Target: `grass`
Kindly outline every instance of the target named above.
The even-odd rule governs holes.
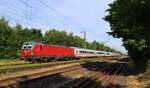
[[[129,75],[128,78],[128,85],[129,87],[127,88],[150,88],[150,65],[149,63],[149,67],[146,72],[137,74]]]
[[[56,63],[56,64],[58,63],[62,64],[60,63],[65,63],[63,61],[61,62],[55,62],[43,63],[37,63],[31,64],[27,63],[23,60],[0,60],[0,73],[4,73],[8,72],[17,71],[30,69],[42,67],[55,64]],[[79,63],[83,62],[86,62],[86,60],[82,61],[72,61],[75,62],[81,62]]]
[[[150,79],[149,81],[150,77],[150,72],[144,72],[146,73],[142,73],[138,75],[134,75],[128,76],[128,88],[150,88]]]
[[[142,87],[141,87],[141,83],[140,83],[138,79],[137,81],[137,76],[133,75],[135,76],[131,75],[127,77],[128,81],[127,82],[127,88],[144,88]]]
[[[38,67],[45,66],[49,64],[50,63],[44,63],[40,64],[42,63],[38,63],[36,64],[27,64],[15,65],[1,66],[0,69],[0,73],[12,71],[18,71],[22,70],[31,69]]]
[[[42,63],[30,64],[24,61],[25,60],[13,59],[2,59],[4,60],[0,60],[0,73],[12,71],[16,71],[21,70],[30,69],[42,66],[48,65],[50,63]]]
[[[150,88],[150,65],[149,68],[145,73],[142,73],[137,76],[137,80],[141,83],[142,83],[143,87],[141,88]]]
[[[15,59],[4,59],[0,60],[0,66],[13,65],[25,64],[27,63],[23,60]]]

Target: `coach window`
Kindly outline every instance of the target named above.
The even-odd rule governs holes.
[[[98,52],[98,54],[102,54],[104,53]]]
[[[82,51],[79,52],[82,53]]]

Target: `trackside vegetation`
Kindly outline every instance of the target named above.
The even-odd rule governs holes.
[[[9,23],[3,16],[0,20],[0,59],[13,59],[20,58],[19,51],[21,48],[24,42],[34,41],[37,42],[42,41],[47,44],[57,45],[66,46],[71,46],[83,48],[84,46],[85,41],[81,37],[77,36],[72,33],[68,33],[65,31],[59,31],[55,29],[51,29],[45,32],[47,33],[43,34],[42,34],[40,29],[34,28],[24,28],[19,24],[15,24],[17,25],[13,27],[9,25]],[[107,46],[103,46],[105,45],[96,41],[92,41],[94,42],[86,42],[87,46],[88,49],[103,50],[109,51],[112,52],[117,52],[117,51]]]
[[[139,70],[144,71],[147,69],[149,60],[150,60],[150,0],[116,0],[111,4],[109,4],[110,9],[107,9],[108,14],[109,13],[104,19],[110,23],[111,28],[111,32],[107,32],[110,34],[108,35],[111,35],[115,38],[121,38],[123,42],[123,46],[128,50],[128,53],[130,56],[135,65]]]

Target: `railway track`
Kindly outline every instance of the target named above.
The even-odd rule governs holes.
[[[99,71],[92,74],[90,74],[85,78],[81,80],[76,81],[76,83],[70,85],[68,84],[58,87],[61,88],[116,88],[116,87],[118,88],[117,85],[115,85],[114,86],[113,81],[117,80],[117,75],[115,74],[118,74],[121,68],[122,69],[125,65],[127,63],[118,63],[120,64],[116,64],[114,67],[112,64],[109,64],[103,67],[102,69],[98,70]],[[121,88],[120,86],[119,88]]]
[[[75,64],[76,65],[66,66],[62,68],[61,64],[62,66],[62,64],[59,63],[57,64],[54,65],[58,66],[58,64],[60,65],[60,68],[54,69],[53,70],[47,69],[43,71],[33,73],[20,76],[12,77],[4,79],[0,79],[0,88],[3,87],[10,87],[15,88],[13,87],[17,88],[18,84],[22,82],[26,82],[33,79],[41,78],[47,76],[60,74],[64,74],[71,71],[80,70],[78,69],[82,70],[83,69],[81,65],[79,64],[77,64],[74,62],[69,62],[70,63],[68,64],[72,64],[75,63]],[[93,82],[92,80],[96,81],[97,83],[101,81],[102,79],[103,81],[103,78],[108,78],[108,76],[111,72],[110,71],[110,67],[113,65],[109,64],[105,66],[103,66],[98,70],[96,72],[92,72],[91,74],[91,72],[87,74],[87,78],[83,80],[81,80],[77,83],[79,84],[75,84],[70,88],[96,88],[93,86],[96,86]],[[69,63],[67,62],[66,62],[64,63],[63,64],[63,65]],[[111,69],[113,73],[115,71]],[[102,78],[98,78],[100,77],[98,76],[102,76]],[[117,71],[115,73],[119,71],[120,70],[115,70]],[[106,74],[106,70],[108,71]],[[107,83],[110,84],[110,82]],[[115,67],[118,68],[117,66]],[[83,84],[85,85],[80,85]],[[61,88],[62,84],[60,87]],[[51,64],[50,66],[52,66]],[[120,69],[122,67],[119,68]],[[114,67],[113,69],[115,69]],[[115,79],[114,77],[113,79]]]

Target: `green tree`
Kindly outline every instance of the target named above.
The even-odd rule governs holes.
[[[31,29],[25,28],[24,30],[20,24],[18,24],[14,27],[9,26],[8,21],[5,20],[5,18],[1,18],[0,21],[0,59],[16,58],[19,56],[20,55],[18,55],[23,43],[29,41],[38,41],[42,38],[42,34],[40,30],[32,28]]]
[[[105,20],[109,22],[111,27],[111,32],[109,32],[109,34],[116,38],[121,38],[123,42],[124,47],[128,50],[128,53],[132,59],[135,64],[137,68],[146,70],[146,68],[148,65],[148,61],[150,58],[150,21],[150,0],[115,0],[112,4],[108,5],[111,7],[107,10],[109,13],[110,14],[105,17]]]
[[[0,20],[0,56],[2,59],[6,57],[6,58],[9,57],[9,53],[12,53],[10,49],[11,47],[12,46],[8,43],[10,43],[9,39],[10,41],[10,36],[12,35],[12,31],[13,31],[10,26],[9,27],[8,21],[6,21],[4,17],[1,19]]]
[[[46,43],[54,45],[70,46],[79,47],[83,47],[84,41],[81,37],[77,36],[74,36],[73,33],[68,33],[64,31],[58,31],[54,29],[47,31],[44,36],[44,38],[46,42]]]

